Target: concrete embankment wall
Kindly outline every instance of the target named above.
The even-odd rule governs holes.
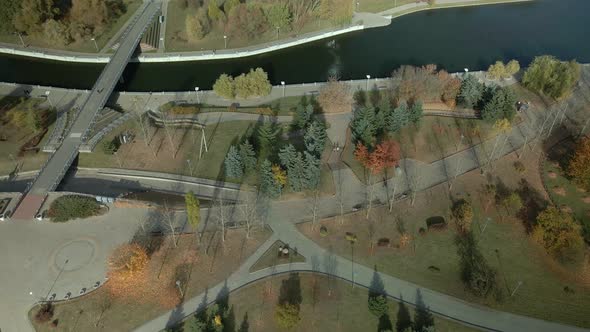
[[[218,60],[239,58],[252,56],[275,51],[299,45],[344,34],[355,31],[359,31],[365,29],[364,25],[355,25],[350,27],[319,33],[313,33],[305,35],[302,37],[296,37],[282,41],[269,43],[251,47],[215,51],[185,52],[142,55],[136,58],[131,59],[131,62],[159,63],[166,62],[181,62],[211,60]],[[4,46],[0,46],[0,53],[28,57],[67,62],[90,63],[108,63],[111,57],[107,55],[72,54],[56,51],[44,51],[32,49],[33,50]]]

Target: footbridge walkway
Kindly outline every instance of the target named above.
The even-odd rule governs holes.
[[[114,89],[127,64],[135,51],[145,30],[160,10],[161,2],[152,0],[147,0],[140,9],[123,35],[118,49],[104,69],[78,112],[69,132],[58,149],[50,157],[23,197],[13,216],[14,219],[32,219],[38,211],[46,197],[47,193],[55,189],[78,154],[79,148],[88,138],[87,136],[99,110],[103,108]]]

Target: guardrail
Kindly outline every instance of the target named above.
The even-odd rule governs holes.
[[[129,112],[125,113],[100,131],[84,144],[79,147],[79,152],[86,153],[90,153],[96,146],[101,139],[110,132],[122,124],[126,121],[131,117],[132,113]]]

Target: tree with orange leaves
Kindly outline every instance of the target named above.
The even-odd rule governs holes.
[[[362,164],[365,169],[369,171],[368,186],[369,190],[368,201],[368,205],[366,217],[368,219],[372,205],[373,195],[374,189],[373,176],[382,172],[387,169],[398,165],[400,157],[400,149],[399,145],[395,140],[387,139],[376,146],[374,150],[371,152],[361,143],[357,144],[354,154],[356,159]]]

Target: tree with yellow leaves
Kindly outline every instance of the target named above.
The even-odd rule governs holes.
[[[567,174],[574,179],[575,182],[586,190],[590,190],[590,138],[584,136],[578,143],[575,150],[573,158],[569,162],[567,170]]]
[[[278,165],[274,164],[272,167],[272,171],[275,181],[283,187],[286,185],[287,181],[287,175],[285,171]]]
[[[584,244],[581,232],[581,227],[573,218],[571,214],[561,211],[554,206],[550,206],[537,216],[537,224],[533,231],[533,238],[545,248],[548,253],[562,261],[576,261],[583,253]]]

